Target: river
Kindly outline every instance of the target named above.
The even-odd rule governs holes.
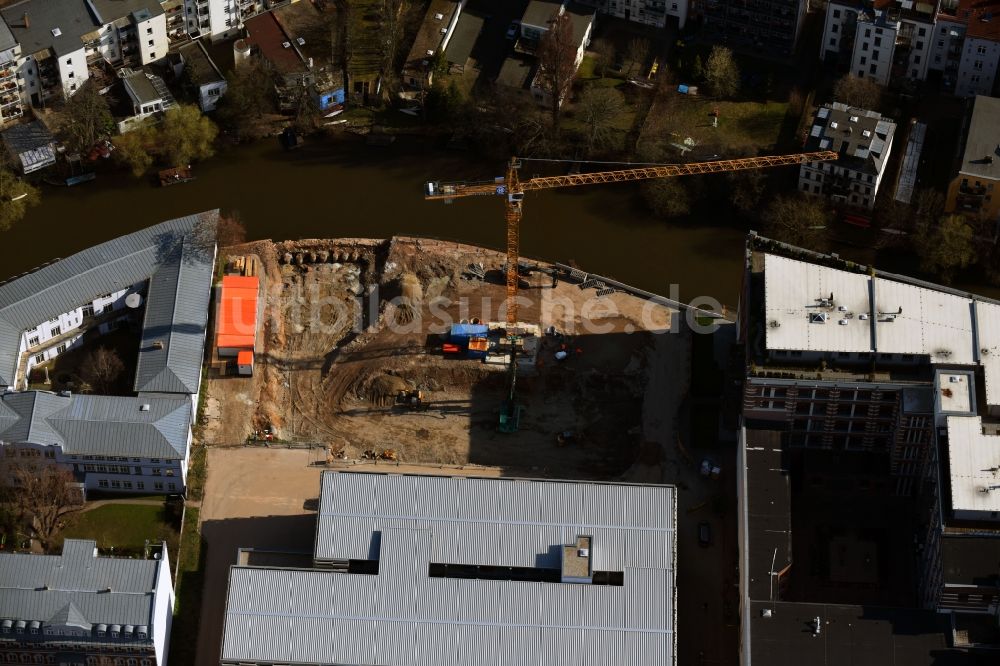
[[[450,205],[422,200],[424,181],[488,179],[503,173],[503,165],[489,163],[470,154],[444,151],[415,140],[401,140],[386,148],[368,147],[356,140],[317,140],[289,153],[271,141],[228,148],[212,159],[195,165],[196,181],[167,188],[155,187],[151,181],[137,181],[125,172],[101,173],[97,181],[71,188],[44,187],[42,202],[11,230],[0,233],[5,262],[0,277],[18,274],[56,257],[65,257],[86,247],[170,218],[209,209],[239,210],[251,238],[283,239],[417,235],[439,237],[499,248],[504,244],[504,212],[499,198],[462,199]],[[680,297],[686,301],[705,294],[735,308],[740,281],[743,234],[739,229],[711,224],[671,225],[652,217],[644,208],[635,185],[606,185],[528,194],[522,226],[522,255],[551,261],[576,262],[580,267],[656,293],[669,294],[671,282],[680,285]],[[526,166],[523,173],[530,176],[534,168]]]

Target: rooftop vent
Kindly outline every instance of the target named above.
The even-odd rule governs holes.
[[[154,341],[152,344],[152,348],[157,350],[161,350],[165,347],[164,346],[163,342],[158,340],[159,341]]]
[[[858,315],[858,318],[861,320],[867,320],[869,317],[870,316],[866,313],[862,313]]]
[[[825,324],[827,320],[827,315],[824,311],[823,313],[816,313],[810,314],[809,322],[811,323]]]
[[[304,46],[305,44],[305,39],[301,37],[297,37],[299,38],[296,38],[296,43],[300,46]]]
[[[140,405],[140,411],[145,412],[151,411],[150,410],[150,404],[146,403]]]
[[[51,32],[53,36],[53,37],[57,37],[61,36],[61,29],[57,27],[52,29],[51,28]]]
[[[442,13],[435,13],[434,18],[439,21],[443,20],[444,16]]]
[[[838,322],[839,325],[844,326],[848,325],[848,319],[840,319]]]
[[[445,26],[440,29],[440,33],[443,34],[447,34],[448,30]]]
[[[768,618],[772,617],[772,610],[768,608],[764,608],[766,609],[762,609],[760,615],[764,618]]]
[[[839,125],[838,125],[837,121],[831,121],[830,126],[833,129],[837,129]]]
[[[870,138],[872,134],[873,133],[869,130],[864,130],[863,132],[863,136],[866,138]]]
[[[855,123],[857,123],[859,120],[859,116],[851,116],[850,118],[850,122]]]
[[[291,43],[288,41],[283,41],[282,44],[283,48],[287,48],[286,49],[291,47]]]
[[[426,52],[427,57],[428,56],[432,56],[434,55],[434,51],[432,49],[428,49]]]

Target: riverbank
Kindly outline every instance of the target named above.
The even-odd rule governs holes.
[[[19,274],[55,257],[65,257],[88,246],[173,217],[213,208],[239,211],[251,238],[389,237],[407,235],[452,239],[497,249],[504,244],[504,217],[501,202],[490,199],[465,200],[450,206],[422,200],[424,181],[488,179],[502,173],[502,165],[484,161],[470,153],[444,150],[434,142],[415,137],[402,137],[388,147],[367,147],[361,139],[346,136],[333,139],[318,138],[296,151],[283,151],[276,140],[223,148],[217,156],[195,166],[196,181],[169,188],[157,188],[124,172],[102,174],[97,181],[73,188],[44,188],[42,204],[30,210],[23,222],[1,236],[5,247],[19,249],[5,257],[4,276]],[[731,307],[736,305],[744,231],[722,225],[669,225],[650,215],[634,187],[623,185],[531,194],[522,227],[523,255],[594,267],[611,277],[656,293],[670,294],[670,284],[680,284],[680,296],[685,302],[698,295],[710,295]]]

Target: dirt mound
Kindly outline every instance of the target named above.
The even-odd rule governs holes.
[[[395,400],[396,396],[402,391],[406,391],[409,387],[406,381],[400,377],[392,375],[382,374],[374,377],[369,383],[365,395],[370,402],[377,405],[383,405],[392,404]]]

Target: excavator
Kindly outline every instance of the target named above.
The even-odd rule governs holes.
[[[625,169],[553,176],[538,176],[521,180],[520,173],[524,159],[513,157],[508,162],[505,175],[486,182],[428,182],[425,186],[425,200],[442,200],[449,203],[454,199],[477,196],[494,196],[504,199],[506,218],[506,319],[508,336],[513,351],[518,345],[518,323],[517,300],[519,280],[520,225],[523,214],[524,194],[530,191],[606,183],[627,182],[701,174],[721,173],[795,165],[836,160],[839,154],[830,150],[815,152],[674,164],[639,166]],[[523,407],[516,404],[516,352],[512,351],[509,372],[509,390],[500,417],[500,431],[505,432],[516,432]]]

